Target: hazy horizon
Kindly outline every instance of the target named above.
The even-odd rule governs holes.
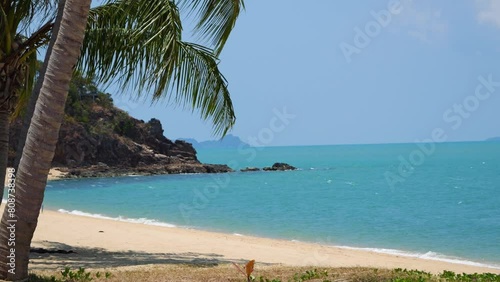
[[[322,0],[298,8],[282,0],[264,3],[248,2],[221,56],[220,68],[228,80],[237,118],[232,134],[239,136],[246,142],[253,139],[266,146],[344,144],[409,143],[431,139],[435,130],[441,131],[448,141],[480,141],[500,135],[500,127],[492,121],[500,119],[500,98],[496,89],[500,84],[500,65],[493,59],[500,54],[500,6],[492,0],[462,1],[392,1],[334,2]],[[167,137],[172,139],[189,138],[200,140],[213,140],[210,123],[201,121],[198,114],[160,102],[151,107],[148,101],[133,102],[125,95],[113,95],[117,106],[127,111],[134,117],[146,120],[154,117],[161,120]],[[189,27],[185,27],[185,39],[189,40]]]
[[[327,146],[358,145],[388,145],[395,144],[393,145],[404,144],[414,144],[417,142],[388,142],[384,143],[349,143],[327,144],[311,144],[289,145],[278,145],[260,146],[263,147],[291,147],[312,146]],[[437,143],[459,143],[480,142],[496,142],[500,140],[488,140],[491,139],[495,139],[500,138],[500,136],[494,136],[481,140],[466,140],[456,141],[434,142]],[[204,142],[219,141],[222,139],[213,139],[199,140],[195,138],[187,137],[180,137],[171,140],[183,140],[194,139],[199,143]],[[231,135],[234,137],[240,138],[244,143],[246,143],[241,137],[230,133],[227,135]],[[170,139],[168,135],[166,137]]]

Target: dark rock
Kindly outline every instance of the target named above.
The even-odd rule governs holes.
[[[296,170],[297,168],[288,164],[284,163],[274,163],[272,167],[264,167],[263,170],[266,171],[283,171],[292,170]]]
[[[87,105],[89,112],[88,122],[81,122],[67,113],[61,128],[52,166],[66,168],[66,178],[95,177],[110,177],[134,174],[141,175],[190,173],[213,173],[232,172],[233,170],[225,165],[201,164],[197,158],[197,152],[190,143],[179,140],[174,142],[164,136],[164,131],[161,122],[157,119],[152,119],[146,123],[131,117],[125,112],[112,106],[105,107],[94,103]],[[11,123],[9,151],[9,161],[11,165],[15,155],[15,148],[21,126],[21,120],[17,119]]]
[[[206,170],[207,173],[220,173],[233,172],[234,170],[230,168],[230,167],[226,165],[214,164],[205,164],[203,165]]]
[[[154,137],[160,139],[163,137],[164,130],[163,129],[160,120],[153,118],[146,124],[149,126],[149,134]]]
[[[241,172],[249,172],[256,171],[260,171],[260,169],[256,167],[247,167],[243,169],[240,169]]]

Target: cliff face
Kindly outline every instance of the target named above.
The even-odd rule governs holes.
[[[159,120],[153,119],[147,122],[130,117],[127,113],[113,106],[110,95],[100,94],[87,97],[70,93],[66,109],[66,115],[61,128],[53,162],[53,167],[66,167],[70,177],[101,176],[110,176],[133,173],[140,174],[189,173],[224,172],[232,171],[229,167],[222,165],[213,165],[201,164],[196,157],[196,151],[191,144],[184,141],[171,141],[163,135],[164,130]],[[9,162],[12,164],[15,154],[15,146],[18,142],[21,120],[15,120],[11,125]]]
[[[174,142],[163,136],[163,129],[159,120],[153,119],[146,123],[130,117],[127,118],[127,114],[115,108],[107,109],[95,104],[90,115],[90,130],[80,123],[65,120],[61,128],[59,140],[53,162],[55,166],[61,166],[76,167],[94,165],[101,163],[116,167],[133,167],[157,164],[188,163],[199,163],[195,149],[188,143],[178,141]],[[114,124],[114,128],[109,127]]]

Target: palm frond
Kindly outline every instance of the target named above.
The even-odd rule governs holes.
[[[203,119],[213,119],[214,132],[219,135],[224,136],[234,124],[236,119],[231,99],[226,80],[218,68],[216,57],[211,50],[203,46],[191,43],[183,42],[178,42],[179,50],[178,61],[175,69],[174,79],[170,85],[175,86],[176,102],[199,110]],[[159,81],[167,81],[166,72],[160,72]]]
[[[245,8],[243,0],[180,0],[181,7],[187,7],[191,10],[190,14],[196,13],[198,20],[196,27],[195,32],[199,34],[202,39],[205,40],[214,46],[216,55],[219,55],[228,39],[231,32],[241,11]]]
[[[16,28],[17,33],[21,34],[29,28],[32,27],[38,29],[35,24],[37,22],[44,22],[47,17],[54,17],[56,10],[58,1],[54,0],[20,0],[16,1],[5,1],[10,3],[8,9],[11,15],[11,26]]]
[[[37,59],[37,55],[36,52],[31,52],[24,61],[23,67],[23,71],[24,83],[23,88],[19,89],[17,95],[17,102],[15,103],[14,110],[11,115],[11,118],[15,118],[23,114],[25,110],[33,90],[36,75],[39,68],[39,63]]]
[[[80,69],[99,83],[104,84],[118,82],[123,89],[131,87],[140,95],[144,92],[151,94],[154,101],[164,98],[173,98],[177,103],[200,110],[203,119],[212,119],[215,134],[224,134],[233,126],[235,118],[232,104],[227,87],[227,83],[217,66],[217,60],[212,50],[195,44],[186,43],[181,40],[182,27],[178,7],[170,0],[117,0],[91,10],[79,65]]]
[[[12,47],[12,43],[19,37],[27,37],[31,31],[40,29],[47,19],[54,15],[56,10],[56,0],[19,0],[15,1],[0,1],[0,49],[4,55],[10,55]],[[0,59],[4,59],[1,56]]]

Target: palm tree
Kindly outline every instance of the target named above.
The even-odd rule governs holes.
[[[0,269],[0,278],[12,281],[27,279],[28,275],[28,268],[30,245],[33,234],[36,227],[37,220],[43,197],[47,177],[57,141],[60,127],[64,113],[64,106],[74,66],[78,59],[85,32],[88,13],[90,8],[91,0],[66,0],[60,26],[51,52],[40,92],[40,96],[36,105],[33,121],[30,127],[30,133],[21,161],[17,178],[17,187],[15,191],[15,211],[5,211],[2,220],[2,231],[0,231],[0,238],[2,242],[0,249],[1,262]],[[8,257],[15,253],[15,263],[10,266]],[[8,238],[15,238],[15,245],[9,244]],[[11,226],[14,224],[15,229],[8,230],[4,227]],[[10,220],[16,220],[13,224]],[[9,235],[14,233],[14,237]]]
[[[42,85],[43,79],[37,79],[26,107],[19,139],[16,148],[16,154],[13,166],[17,170],[19,165],[20,159],[22,155],[22,151],[24,147],[26,138],[31,120],[34,112],[35,107]],[[66,0],[59,0],[57,11],[57,14],[54,20],[54,24],[51,33],[57,34],[61,24],[65,4]],[[55,35],[51,39],[47,48],[46,55],[38,75],[38,77],[44,77],[46,72],[47,66],[52,49],[55,42]],[[18,108],[22,108],[25,103],[18,103]]]
[[[124,88],[133,83],[138,90],[152,89],[152,99],[160,99],[166,93],[173,93],[175,101],[200,110],[203,119],[213,119],[215,133],[224,134],[234,123],[235,119],[226,81],[217,68],[217,57],[225,43],[243,4],[241,0],[182,1],[186,7],[199,11],[201,18],[196,30],[204,37],[212,40],[216,52],[197,44],[182,42],[181,37],[181,24],[179,11],[175,3],[165,0],[124,0],[109,3],[90,11],[81,58],[78,66],[105,83],[112,81],[113,75],[119,75],[119,81]],[[0,277],[15,280],[27,278],[27,274],[30,243],[35,229],[42,201],[48,173],[56,144],[72,69],[80,54],[79,39],[83,40],[83,27],[87,19],[84,15],[90,0],[66,0],[61,26],[56,38],[53,51],[49,57],[48,65],[30,127],[30,134],[27,139],[17,174],[15,223],[16,227],[16,274],[9,273],[8,257],[10,252],[9,244],[9,211],[4,211],[0,233]],[[81,19],[84,23],[78,24]]]
[[[52,4],[46,0],[22,1],[10,1],[2,0],[0,4],[0,118],[0,181],[4,181],[7,162],[8,147],[9,117],[14,110],[18,100],[25,100],[32,87],[35,75],[37,61],[36,56],[36,52],[37,48],[47,43],[52,25],[50,21],[43,24],[34,32],[27,36],[30,29],[29,21],[30,23],[36,15],[45,16],[51,11]],[[0,197],[3,196],[4,185],[0,185]]]
[[[234,125],[235,117],[226,81],[218,68],[218,56],[225,44],[240,12],[244,7],[243,0],[179,0],[181,9],[200,17],[194,31],[203,42],[214,48],[214,51],[202,45],[181,41],[182,26],[178,7],[172,0],[111,0],[100,6],[90,10],[82,52],[77,67],[89,76],[95,78],[98,83],[105,84],[117,82],[124,88],[133,89],[140,95],[150,95],[153,101],[167,97],[175,102],[194,109],[198,109],[203,119],[211,119],[214,126],[214,132],[222,136]],[[8,143],[8,127],[0,121],[0,180],[5,178],[1,173],[6,167],[7,146],[2,145]],[[30,54],[35,54],[34,50],[47,42],[48,35],[52,29],[54,21],[50,20],[34,33],[42,42],[38,44],[31,44]],[[34,108],[36,95],[27,112],[18,150],[17,166],[26,137],[27,130]],[[41,11],[48,14],[51,10],[50,0],[38,0],[34,1],[22,0],[14,3],[27,2],[31,7],[30,11]],[[17,95],[4,89],[0,80],[0,92],[5,93],[10,100],[15,102]],[[24,80],[31,83],[19,88],[29,93],[32,88],[32,76]],[[1,115],[8,116],[12,109],[2,111],[0,106],[0,119],[4,120]],[[30,21],[34,16],[30,13],[24,20]],[[2,7],[6,12],[11,7]],[[0,55],[0,67],[3,60]]]

